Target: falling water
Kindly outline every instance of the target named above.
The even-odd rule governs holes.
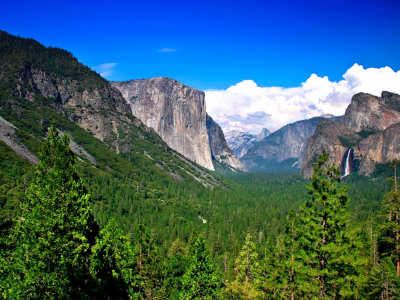
[[[341,177],[343,178],[349,175],[350,168],[349,167],[349,160],[352,148],[348,149],[348,150],[346,154],[346,156],[347,154],[346,159],[344,170],[344,175]]]

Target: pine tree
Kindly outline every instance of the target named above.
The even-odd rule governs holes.
[[[168,251],[167,256],[168,257],[167,264],[167,270],[166,279],[164,285],[164,289],[169,299],[179,299],[179,296],[182,290],[182,279],[188,266],[189,260],[188,250],[184,244],[180,239],[176,239],[172,244]]]
[[[245,242],[242,248],[236,261],[236,281],[249,283],[252,282],[257,282],[259,271],[258,254],[255,250],[255,246],[252,240],[252,236],[248,233],[246,237]]]
[[[389,256],[393,262],[396,267],[396,273],[398,278],[400,275],[400,204],[400,193],[397,186],[397,167],[400,163],[400,160],[394,160],[391,162],[391,166],[394,170],[394,178],[389,178],[389,180],[393,185],[393,189],[386,194],[383,202],[380,216],[382,217],[383,221],[380,227],[381,234],[379,243],[380,243],[379,247],[383,256]]]
[[[113,299],[143,299],[145,295],[141,294],[139,284],[138,267],[134,255],[134,250],[127,238],[123,234],[121,230],[114,219],[110,219],[104,229],[100,233],[100,237],[96,239],[96,243],[92,249],[91,264],[91,273],[93,277],[97,279],[99,292]]]
[[[300,262],[299,259],[299,249],[298,240],[299,238],[298,225],[299,227],[297,217],[294,211],[290,211],[285,225],[285,230],[283,238],[284,247],[284,261],[282,269],[283,269],[284,277],[283,283],[284,287],[281,293],[281,297],[284,299],[290,299],[292,300],[297,298],[296,292],[299,279],[299,275],[300,275],[298,271]]]
[[[57,130],[52,126],[39,154],[40,163],[34,167],[33,178],[25,195],[25,199],[21,200],[21,213],[16,220],[9,239],[9,246],[13,249],[6,259],[8,275],[4,282],[7,298],[39,299],[50,298],[81,298],[88,294],[93,283],[89,273],[90,249],[97,231],[91,212],[90,203],[90,196],[87,192],[82,181],[76,173],[76,159],[69,146],[69,137],[65,134],[60,140]]]
[[[145,228],[143,224],[139,224],[139,228],[136,241],[135,254],[137,264],[138,268],[138,277],[140,289],[140,293],[145,295],[149,298],[154,298],[157,292],[162,285],[163,278],[162,277],[162,271],[160,267],[160,262],[158,252],[158,248],[154,245],[154,241],[150,237]]]
[[[390,300],[399,299],[400,295],[400,281],[396,274],[396,268],[390,258],[391,257],[384,257],[378,264],[372,268],[371,273],[366,291],[366,299],[377,299]]]
[[[181,299],[218,299],[217,296],[220,287],[220,283],[217,277],[214,266],[211,262],[209,252],[201,235],[199,235],[193,246],[194,253],[192,258],[192,262],[184,275],[182,281],[182,286]]]
[[[259,290],[260,278],[260,266],[258,260],[258,254],[255,250],[255,245],[252,241],[252,238],[250,234],[247,234],[244,244],[242,248],[236,261],[236,266],[235,271],[236,277],[233,282],[227,284],[226,288],[223,292],[224,299],[263,299],[263,292]]]
[[[364,263],[363,258],[357,257],[360,245],[357,236],[350,236],[346,228],[349,218],[349,214],[346,210],[350,199],[347,193],[347,185],[340,185],[340,170],[333,165],[325,165],[330,158],[325,149],[314,166],[314,172],[311,178],[311,183],[307,186],[311,199],[307,201],[300,208],[300,217],[299,258],[301,265],[299,269],[301,279],[298,284],[298,292],[301,297],[308,297],[318,299],[335,299],[339,297],[354,297],[358,289],[357,277],[358,268]]]

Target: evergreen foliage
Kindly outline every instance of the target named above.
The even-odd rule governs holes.
[[[208,250],[206,247],[205,242],[201,235],[199,235],[193,247],[194,252],[192,257],[192,261],[182,278],[182,286],[181,299],[217,299],[217,292],[221,285],[216,275],[215,269],[210,259]]]
[[[356,248],[362,246],[358,244],[357,237],[350,236],[345,227],[349,221],[349,214],[346,210],[349,200],[346,185],[340,185],[340,170],[333,165],[324,166],[330,158],[324,150],[314,167],[314,172],[311,178],[311,182],[307,187],[311,197],[300,209],[300,236],[299,240],[300,254],[300,270],[301,276],[299,288],[301,294],[323,299],[335,299],[339,297],[353,297],[357,292],[357,285],[354,281],[357,275],[358,252]]]
[[[52,127],[40,153],[40,163],[34,167],[33,178],[23,200],[20,205],[20,213],[16,219],[8,240],[10,249],[6,252],[6,265],[2,274],[3,287],[7,298],[41,299],[45,298],[80,298],[86,293],[85,288],[91,285],[91,277],[89,273],[90,255],[90,248],[93,244],[97,229],[91,214],[90,197],[85,188],[83,182],[76,174],[76,159],[69,146],[69,138],[65,135],[59,140],[57,130]]]

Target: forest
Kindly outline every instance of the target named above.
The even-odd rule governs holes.
[[[0,30],[0,118],[15,125],[5,138],[12,138],[40,158],[40,163],[33,166],[14,152],[5,142],[0,141],[0,294],[3,299],[332,299],[400,299],[400,241],[398,176],[400,167],[398,160],[378,167],[368,178],[354,173],[342,179],[337,167],[326,164],[329,156],[323,152],[314,165],[314,174],[311,179],[304,179],[298,173],[272,172],[231,173],[219,165],[215,174],[194,163],[187,164],[154,133],[135,122],[135,117],[112,110],[79,107],[64,109],[59,99],[44,96],[29,85],[21,86],[21,74],[26,66],[33,66],[66,80],[79,91],[100,90],[109,84],[101,76],[83,65],[67,51],[43,46],[34,40],[14,37]],[[122,124],[102,142],[74,121],[80,111],[84,109],[108,122],[111,115]],[[96,163],[89,160],[82,151],[73,153],[69,142],[73,142],[92,155]],[[131,149],[117,154],[115,144],[116,140],[121,145],[131,145]],[[24,99],[23,92],[32,93],[32,100]],[[112,103],[113,99],[103,94],[103,100]],[[169,175],[173,172],[181,177],[178,181]],[[169,167],[169,174],[157,166]]]
[[[323,153],[314,167],[314,174],[310,180],[304,180],[297,174],[268,174],[264,173],[236,174],[229,177],[233,184],[230,189],[209,190],[191,185],[171,186],[163,191],[145,188],[146,180],[135,186],[129,183],[129,178],[110,176],[79,161],[70,149],[68,135],[61,137],[53,125],[39,152],[40,163],[32,167],[1,142],[1,187],[2,192],[1,237],[1,292],[4,299],[206,299],[329,299],[398,299],[400,269],[397,176],[399,161],[394,161],[389,169],[383,166],[370,178],[353,175],[341,182],[339,170],[333,166],[325,165],[329,155]]]

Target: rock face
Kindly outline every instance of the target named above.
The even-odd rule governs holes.
[[[207,113],[207,129],[209,138],[209,142],[211,149],[211,153],[214,159],[216,159],[219,163],[228,165],[236,169],[244,172],[248,171],[242,163],[229,147],[225,139],[224,133],[219,125],[213,121],[213,120]]]
[[[301,160],[305,149],[307,138],[313,134],[319,121],[326,117],[316,117],[311,119],[300,121],[286,125],[280,129],[274,132],[253,146],[241,160],[247,168],[251,169],[270,170],[290,169],[295,168],[300,168],[301,164]],[[340,119],[340,117],[332,117],[329,119],[336,121]]]
[[[185,85],[173,79],[162,77],[157,77],[144,80],[135,80],[124,82],[111,82],[112,85],[120,91],[131,107],[133,115],[142,120],[148,127],[153,128],[170,147],[192,160],[209,169],[214,171],[213,157],[219,162],[225,164],[242,171],[246,171],[246,169],[236,156],[232,153],[225,140],[224,135],[221,129],[206,112],[204,92],[198,90]]]
[[[228,145],[229,147],[235,154],[239,159],[243,157],[247,152],[247,151],[255,145],[257,141],[257,136],[246,132],[233,131],[229,131],[231,132],[226,133],[225,137]]]
[[[330,157],[329,164],[335,163],[341,170],[343,175],[343,170],[345,155],[348,150],[349,149],[341,144],[340,136],[346,136],[350,139],[351,138],[358,140],[358,136],[346,127],[339,123],[323,119],[318,124],[314,134],[308,138],[307,144],[302,162],[301,171],[302,175],[307,178],[311,177],[313,170],[313,166],[317,161],[319,155],[325,150],[329,153]]]
[[[14,96],[27,99],[33,101],[35,98],[35,94],[40,94],[46,97],[54,99],[54,102],[50,105],[55,109],[76,123],[81,127],[92,132],[94,136],[102,141],[112,133],[117,134],[117,127],[120,122],[115,114],[131,114],[131,109],[122,96],[119,91],[107,84],[94,86],[93,88],[82,88],[82,83],[74,80],[67,79],[53,73],[46,72],[39,68],[32,65],[23,65],[18,73],[18,83],[14,88],[13,92]],[[107,109],[107,114],[100,113]]]
[[[265,138],[271,134],[271,131],[269,129],[265,128],[263,128],[260,134],[257,135],[257,142],[258,142]]]
[[[163,77],[158,77],[144,80],[134,80],[126,82],[112,82],[111,84],[119,90],[130,105],[132,110],[132,114],[144,122],[148,127],[153,128],[168,145],[173,149],[199,164],[211,170],[214,170],[206,124],[206,119],[205,96],[204,92],[192,88],[172,79]]]
[[[346,110],[345,115],[341,121],[343,125],[352,130],[358,132],[364,130],[370,130],[381,131],[392,125],[400,122],[400,111],[398,105],[400,99],[398,95],[388,92],[383,92],[381,98],[365,93],[359,93],[353,96],[350,104]]]
[[[346,153],[350,152],[349,163],[350,172],[357,171],[363,175],[368,175],[374,171],[376,163],[386,163],[392,159],[400,157],[399,135],[400,133],[400,96],[396,94],[388,92],[382,92],[382,97],[377,97],[364,93],[360,93],[353,96],[350,104],[346,110],[345,115],[339,124],[320,121],[314,135],[308,139],[301,172],[304,177],[310,177],[312,173],[312,166],[317,156],[319,156],[324,148],[330,155],[330,163],[335,163],[344,175],[344,168]]]
[[[360,142],[354,149],[354,156],[353,160],[360,161],[360,166],[358,170],[361,175],[367,175],[371,173],[375,170],[375,165],[370,162],[377,162],[385,164],[391,160],[396,159],[400,159],[400,123],[397,123],[388,127],[382,132],[372,135],[365,139]]]

